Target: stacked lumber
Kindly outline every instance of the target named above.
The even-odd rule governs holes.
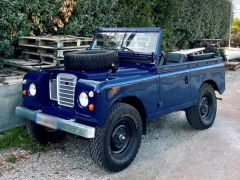
[[[240,62],[235,62],[237,61],[233,62],[235,61],[230,61],[225,63],[225,67],[230,70],[235,71],[240,68]]]
[[[42,68],[48,68],[59,67],[63,66],[64,55],[69,52],[81,50],[84,50],[89,47],[92,40],[91,38],[82,37],[68,36],[37,36],[35,37],[21,37],[19,40],[19,45],[23,52],[23,58],[19,59],[10,59],[3,61],[8,65],[28,70],[32,70]]]
[[[5,85],[11,83],[16,83],[21,82],[24,74],[24,72],[19,71],[6,68],[2,69],[0,69],[0,86],[3,85]]]

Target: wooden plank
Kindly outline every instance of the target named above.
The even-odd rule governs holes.
[[[31,55],[41,57],[39,56],[51,58],[53,59],[57,59],[58,58],[53,55],[49,54],[44,54],[32,52],[24,51],[23,54],[27,55]]]
[[[25,51],[22,53],[26,56],[25,57],[28,55],[31,55],[39,57],[40,60],[40,56],[45,57],[46,57],[57,60],[63,60],[65,54],[71,52],[76,51],[80,51],[83,49],[64,49],[66,50],[62,50],[46,51],[39,51],[37,52]],[[29,58],[24,58],[27,59]]]
[[[40,68],[40,67],[44,69],[45,68],[51,68],[49,67],[53,68],[58,66],[62,66],[63,64],[63,63],[56,61],[50,62],[52,63],[48,62],[44,62],[38,63],[38,61],[34,60],[27,60],[29,61],[22,59],[6,59],[8,60],[4,60],[4,65],[6,69],[6,67],[17,68],[18,70],[22,70],[26,71],[31,70],[36,70]]]
[[[32,47],[46,49],[56,49],[53,47],[45,46],[41,46],[29,44],[26,44],[20,43],[19,46],[28,47]]]
[[[72,46],[64,47],[61,48],[48,46],[37,45],[29,44],[21,44],[23,43],[19,44],[19,46],[24,47],[40,48],[43,49],[53,49],[51,50],[60,49],[82,49],[90,47],[89,45]]]
[[[10,82],[14,82],[21,81],[23,77],[24,73],[22,72],[17,71],[7,68],[3,68],[5,69],[0,70],[0,83],[4,84],[8,84]]]
[[[54,41],[73,41],[77,39],[78,40],[88,41],[92,41],[92,38],[90,37],[73,36],[71,35],[58,35],[56,36],[28,36],[20,37],[19,40],[39,40]]]
[[[4,63],[7,64],[11,65],[24,66],[34,65],[39,64],[39,61],[33,60],[35,61],[31,60],[33,61],[29,60],[31,61],[22,60],[18,60],[14,59],[15,60],[7,59],[9,60],[4,60]]]
[[[46,48],[63,49],[83,48],[87,45],[89,48],[90,42],[93,40],[90,38],[86,38],[80,37],[80,38],[72,36],[71,37],[65,36],[53,36],[51,37],[23,37],[19,39],[19,46],[32,47]]]
[[[29,53],[24,53],[24,59],[27,60],[35,61],[39,61],[52,64],[56,64],[56,62],[59,62],[65,60],[62,58],[58,58],[52,55],[45,54]]]

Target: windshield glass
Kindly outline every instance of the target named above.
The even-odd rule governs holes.
[[[123,51],[135,52],[144,53],[153,53],[157,50],[156,49],[158,38],[158,33],[152,32],[154,33],[141,33],[129,32],[125,33],[119,32],[101,32],[103,33],[98,33],[95,39],[93,44],[92,49],[117,49]]]

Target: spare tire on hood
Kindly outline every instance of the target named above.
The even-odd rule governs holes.
[[[108,68],[113,64],[117,65],[119,61],[118,55],[118,51],[114,50],[85,50],[83,51],[78,51],[72,52],[65,54],[64,59],[64,64],[66,69],[73,70],[86,70],[103,69]]]

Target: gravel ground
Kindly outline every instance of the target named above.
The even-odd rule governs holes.
[[[212,128],[204,131],[198,131],[191,128],[187,123],[185,113],[181,112],[173,113],[165,117],[158,121],[148,123],[147,135],[143,137],[142,144],[138,154],[135,160],[130,167],[123,171],[115,174],[106,172],[94,164],[89,155],[88,141],[83,139],[70,136],[63,143],[57,144],[50,150],[45,152],[31,154],[30,152],[18,150],[10,150],[0,151],[0,171],[4,169],[0,179],[91,179],[227,179],[240,179],[240,122],[239,118],[240,114],[240,71],[236,72],[228,72],[226,76],[227,82],[227,89],[224,95],[219,97],[223,98],[223,101],[218,101],[218,112],[215,124]],[[17,157],[19,157],[15,163],[11,163],[4,161],[9,154],[18,152]]]

